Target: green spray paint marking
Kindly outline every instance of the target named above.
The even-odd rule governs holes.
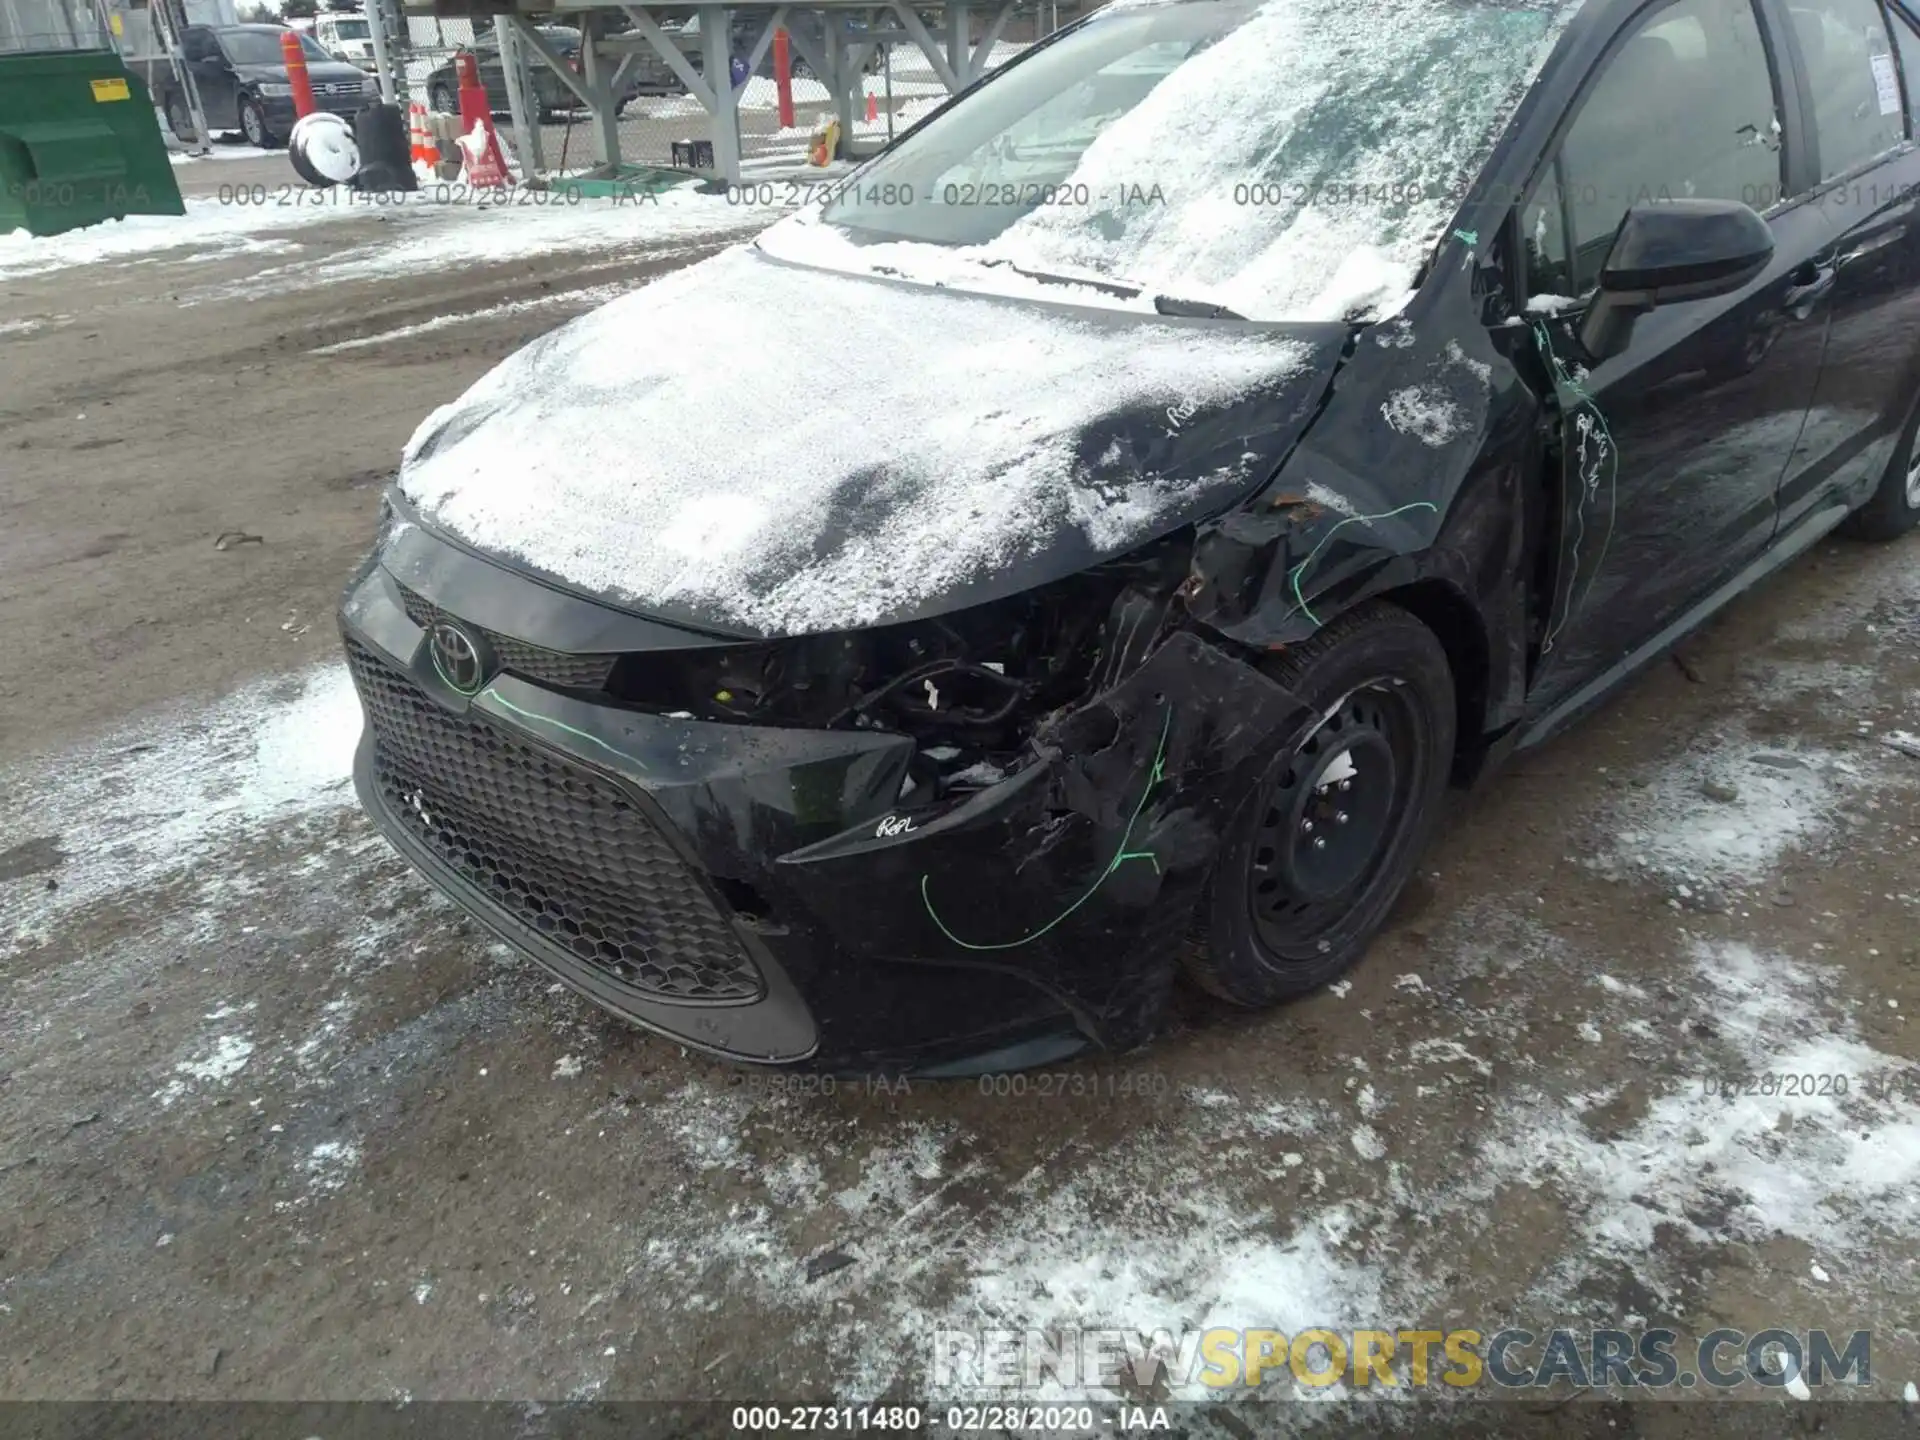
[[[1388,519],[1413,510],[1424,509],[1438,513],[1437,506],[1430,502],[1423,501],[1410,503],[1380,514],[1348,516],[1331,527],[1303,560],[1290,573],[1290,582],[1297,607],[1316,627],[1321,623],[1305,601],[1301,589],[1301,582],[1305,572],[1336,533],[1347,525]]]
[[[489,688],[483,693],[489,696],[504,709],[521,718],[551,727],[568,735],[592,744],[621,760],[644,769],[648,768],[635,757],[614,747],[597,736],[536,712],[529,711],[515,705],[503,697],[496,689]]]
[[[948,940],[964,949],[978,952],[1008,950],[1037,940],[1062,923],[1089,901],[1110,876],[1127,860],[1148,860],[1159,874],[1157,856],[1151,851],[1133,851],[1128,848],[1134,828],[1153,790],[1164,778],[1165,751],[1173,712],[1171,705],[1167,712],[1146,786],[1128,821],[1114,856],[1087,891],[1047,924],[1015,940],[993,943],[968,942],[955,935],[936,913],[928,891],[929,875],[923,874],[920,886],[923,903],[934,924]]]
[[[1594,421],[1605,444],[1610,489],[1617,484],[1618,462],[1617,448],[1598,402],[1574,379],[1553,346],[1547,323],[1536,321],[1533,326],[1536,340],[1548,364],[1562,408],[1571,411],[1564,397],[1569,394],[1580,404],[1591,410]],[[1550,623],[1542,641],[1542,654],[1551,652],[1555,640],[1572,617],[1574,606],[1574,587],[1578,581],[1580,565],[1579,550],[1585,527],[1585,479],[1576,466],[1575,479],[1582,489],[1575,513],[1580,522],[1580,530],[1576,532],[1571,549],[1565,610],[1557,623]],[[1614,507],[1609,505],[1608,530],[1595,561],[1596,570],[1610,548],[1615,519]]]
[[[1470,248],[1478,246],[1478,236],[1477,231],[1469,231],[1457,229],[1453,232],[1454,237]]]

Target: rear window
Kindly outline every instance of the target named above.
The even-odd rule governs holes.
[[[1915,134],[1916,125],[1920,125],[1920,28],[1896,8],[1892,13],[1892,26],[1904,79],[1909,135]]]
[[[1793,0],[1789,11],[1811,79],[1822,181],[1836,178],[1892,148],[1906,137],[1906,125],[1897,66],[1881,6],[1874,0]]]

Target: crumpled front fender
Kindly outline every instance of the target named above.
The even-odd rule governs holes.
[[[893,814],[781,857],[779,867],[846,948],[884,958],[1012,971],[1057,995],[1105,1045],[1124,1046],[1145,1038],[1172,976],[1176,948],[1233,811],[1269,757],[1304,734],[1317,717],[1301,699],[1252,667],[1189,633],[1177,632],[1161,645],[1128,679],[1039,732],[1040,758],[1016,776],[930,818]]]

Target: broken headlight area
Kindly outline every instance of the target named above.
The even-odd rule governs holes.
[[[858,729],[908,735],[918,742],[898,803],[909,808],[996,784],[1021,768],[1034,753],[1033,739],[1052,719],[1112,687],[1141,664],[1160,635],[1189,561],[1190,537],[1172,537],[1131,556],[1101,564],[1060,582],[939,617],[886,627],[685,651],[636,653],[621,657],[605,686],[612,699],[649,712],[703,721],[814,729]]]

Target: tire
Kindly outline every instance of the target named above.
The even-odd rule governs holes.
[[[1202,989],[1235,1005],[1255,1009],[1304,995],[1335,979],[1362,957],[1411,878],[1439,812],[1453,757],[1456,723],[1454,683],[1445,652],[1432,632],[1411,614],[1387,602],[1374,602],[1335,620],[1310,640],[1265,663],[1264,671],[1326,717],[1308,738],[1273,759],[1231,822],[1198,906],[1184,954],[1186,972]]]
[[[276,149],[282,142],[273,135],[267,125],[264,113],[256,99],[251,96],[241,96],[238,106],[238,118],[241,131],[249,143],[260,149]]]
[[[429,106],[432,111],[441,114],[457,114],[456,98],[452,89],[444,81],[435,81],[429,87]]]
[[[167,122],[175,137],[184,142],[194,142],[198,138],[192,121],[191,114],[183,93],[176,90],[168,93],[164,106]]]
[[[1874,493],[1865,505],[1845,522],[1844,533],[1868,541],[1888,541],[1906,534],[1920,522],[1920,397],[1917,397],[1901,433],[1901,438]]]

